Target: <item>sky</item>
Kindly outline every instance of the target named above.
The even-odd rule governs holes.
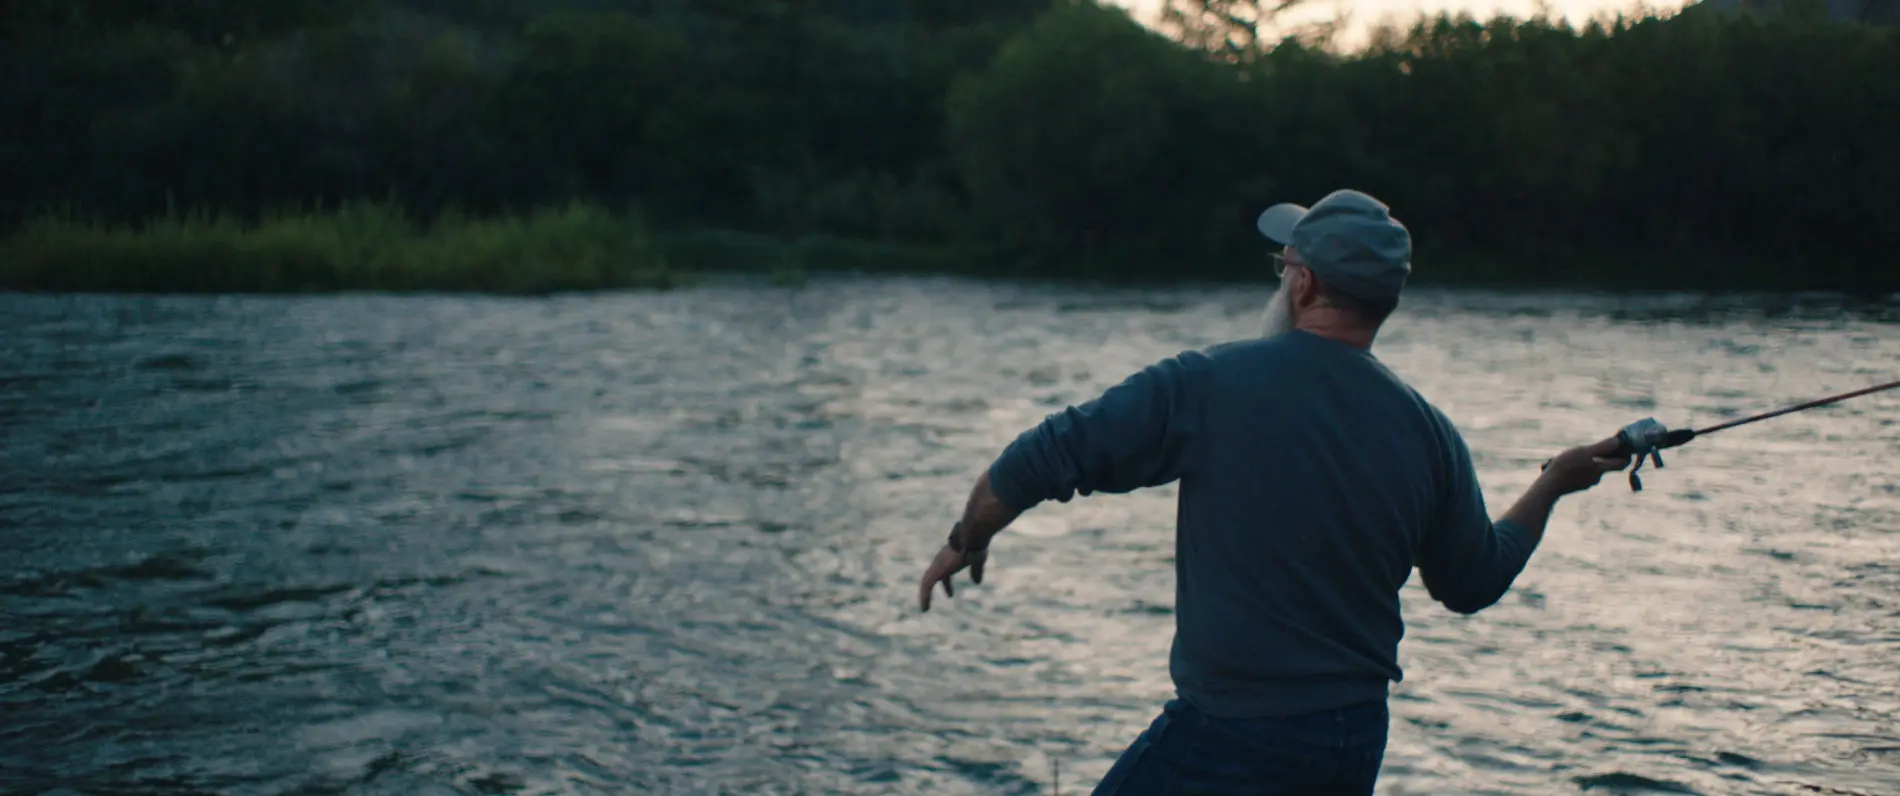
[[[1350,45],[1363,40],[1363,30],[1387,17],[1401,25],[1421,13],[1467,11],[1480,19],[1503,13],[1528,17],[1536,14],[1541,0],[1304,0],[1308,7],[1288,16],[1289,23],[1330,18],[1343,10],[1349,14],[1351,33],[1340,43]],[[1635,16],[1639,11],[1638,0],[1542,0],[1554,16],[1564,17],[1580,27],[1593,17],[1612,15],[1621,10]],[[1112,0],[1131,9],[1137,17],[1146,21],[1151,20],[1164,0]],[[1682,7],[1685,0],[1648,0],[1641,4],[1652,11],[1673,11]]]

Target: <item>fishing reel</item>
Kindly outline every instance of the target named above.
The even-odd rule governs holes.
[[[1679,446],[1693,439],[1697,433],[1690,429],[1672,431],[1651,417],[1626,425],[1617,435],[1619,442],[1617,455],[1631,455],[1635,457],[1634,465],[1629,472],[1629,479],[1632,491],[1641,491],[1643,487],[1638,473],[1646,459],[1653,461],[1656,468],[1661,470],[1665,465],[1660,453],[1662,449]]]
[[[1643,487],[1638,471],[1642,468],[1646,460],[1653,461],[1656,468],[1662,469],[1665,465],[1659,451],[1687,443],[1696,437],[1697,431],[1690,429],[1671,430],[1653,418],[1646,418],[1625,426],[1616,435],[1619,445],[1613,456],[1635,456],[1634,466],[1629,470],[1629,480],[1632,491],[1641,491]],[[1548,467],[1548,460],[1543,467]]]

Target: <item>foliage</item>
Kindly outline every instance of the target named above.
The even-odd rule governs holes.
[[[274,213],[255,225],[232,217],[201,214],[165,218],[135,227],[116,227],[58,218],[36,219],[0,244],[0,286],[28,290],[272,292],[318,290],[443,290],[525,293],[666,284],[676,276],[666,269],[637,218],[617,218],[597,207],[581,205],[542,210],[520,218],[477,220],[448,212],[426,227],[415,223],[389,204],[351,204],[331,213]]]
[[[368,0],[256,3],[227,0],[17,0],[0,8],[0,229],[13,229],[0,265],[10,284],[258,289],[331,280],[338,286],[494,285],[498,290],[625,280],[585,254],[633,246],[588,235],[624,223],[581,208],[634,206],[689,258],[774,269],[836,264],[981,269],[987,272],[1142,277],[1259,277],[1264,250],[1251,219],[1269,201],[1310,201],[1339,186],[1359,187],[1386,199],[1416,233],[1420,279],[1898,290],[1900,147],[1900,33],[1801,15],[1703,9],[1571,26],[1544,19],[1431,17],[1381,32],[1361,51],[1277,32],[1278,0],[1171,0],[1175,24],[1155,31],[1090,0]],[[355,226],[364,201],[408,225],[373,234]],[[344,239],[394,247],[388,255],[345,254]],[[520,268],[569,268],[578,270],[533,279]],[[548,234],[580,235],[571,252]]]
[[[1052,12],[1011,40],[988,66],[956,84],[948,104],[948,143],[981,225],[1003,246],[1035,262],[1082,263],[1097,269],[1147,271],[1181,255],[1228,260],[1267,194],[1234,167],[1247,161],[1254,129],[1248,92],[1236,74],[1132,23],[1119,11],[1078,3]]]
[[[1162,7],[1160,24],[1182,43],[1191,48],[1209,53],[1220,59],[1234,62],[1253,60],[1269,49],[1276,38],[1273,29],[1283,15],[1303,4],[1302,0],[1168,0]]]

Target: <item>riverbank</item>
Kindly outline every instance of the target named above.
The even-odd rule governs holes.
[[[755,272],[792,282],[809,273],[836,270],[948,273],[967,272],[980,258],[957,247],[887,243],[815,234],[788,241],[768,235],[715,229],[654,233],[636,213],[615,213],[596,205],[578,203],[517,216],[479,219],[450,214],[426,223],[389,204],[355,204],[332,212],[271,214],[254,223],[212,213],[179,215],[136,225],[107,225],[52,216],[29,222],[0,240],[0,289],[43,292],[294,293],[338,291],[410,291],[524,294],[607,289],[657,289],[677,286],[704,272]]]
[[[537,293],[565,290],[668,286],[676,280],[640,219],[582,203],[543,209],[522,216],[481,219],[446,215],[424,224],[389,204],[354,204],[331,212],[274,214],[252,223],[221,215],[198,214],[169,217],[136,226],[111,226],[51,217],[29,222],[0,242],[0,287],[34,291],[283,293],[359,290]]]
[[[662,289],[685,285],[706,274],[750,273],[790,285],[824,272],[931,274],[1115,283],[1268,282],[1263,241],[1256,261],[1216,263],[1116,251],[1060,261],[1010,256],[974,243],[888,242],[821,234],[787,237],[727,229],[654,230],[637,212],[615,212],[587,202],[544,208],[522,215],[479,219],[450,213],[426,222],[389,203],[362,203],[326,212],[268,214],[255,222],[209,213],[175,215],[138,225],[111,225],[47,216],[0,238],[0,290],[44,292],[171,293],[297,293],[343,291],[405,291],[525,294],[614,289]],[[1739,262],[1731,257],[1650,252],[1559,252],[1533,257],[1420,245],[1414,284],[1513,289],[1756,291],[1829,291],[1884,296],[1900,290],[1894,269],[1873,266],[1794,269]]]

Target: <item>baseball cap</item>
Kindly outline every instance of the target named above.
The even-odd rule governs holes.
[[[1309,208],[1293,203],[1276,204],[1263,211],[1257,219],[1257,229],[1270,240],[1296,248],[1302,260],[1326,285],[1361,298],[1377,300],[1399,296],[1411,271],[1411,241],[1408,229],[1391,216],[1388,205],[1360,191],[1344,189],[1332,192]]]

